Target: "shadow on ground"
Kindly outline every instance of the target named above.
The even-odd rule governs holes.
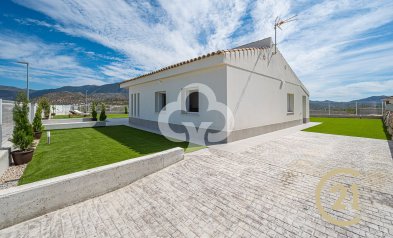
[[[156,134],[133,128],[125,126],[113,126],[109,127],[95,127],[94,129],[104,135],[116,141],[134,151],[139,153],[143,155],[146,154],[154,153],[169,149],[176,147],[180,147],[186,149],[189,143],[187,142],[174,142],[167,139],[163,136]]]

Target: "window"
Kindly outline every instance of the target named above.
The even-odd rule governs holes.
[[[188,95],[186,104],[187,106],[187,112],[199,112],[199,94],[198,90],[190,90],[189,92],[188,90]]]
[[[157,112],[161,112],[159,111],[164,110],[165,112],[166,107],[165,109],[166,103],[166,92],[164,91],[162,92],[156,92],[155,95],[155,111]]]
[[[132,117],[139,117],[139,108],[140,94],[138,93],[130,93],[129,96],[129,106],[130,110],[129,115]]]
[[[287,113],[294,113],[294,94],[287,94]]]

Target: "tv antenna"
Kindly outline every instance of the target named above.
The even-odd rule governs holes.
[[[278,27],[281,31],[282,30],[281,26],[287,23],[297,20],[296,17],[298,15],[295,15],[291,17],[286,19],[281,19],[280,17],[276,17],[274,26],[275,36],[275,50],[274,54],[278,53],[277,52],[277,29]]]

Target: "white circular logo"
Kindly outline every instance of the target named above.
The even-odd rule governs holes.
[[[206,145],[225,141],[231,132],[234,126],[234,119],[232,111],[224,103],[218,102],[215,94],[213,90],[205,84],[194,83],[188,85],[179,93],[176,101],[169,103],[165,106],[165,110],[161,110],[158,117],[158,123],[160,131],[166,138],[172,141],[187,141],[187,133],[188,135],[188,141],[194,143],[201,145]],[[187,103],[189,95],[187,95],[191,88],[193,92],[198,92],[199,95],[204,95],[207,100],[206,110],[203,114],[214,111],[220,112],[224,119],[219,121],[222,122],[220,129],[214,128],[210,128],[214,122],[213,119],[207,119],[209,118],[198,114],[200,112],[189,112]],[[194,114],[201,117],[194,118],[194,121],[198,121],[199,125],[198,126],[191,122],[181,122],[187,132],[176,132],[171,127],[170,117],[179,111],[183,114]]]

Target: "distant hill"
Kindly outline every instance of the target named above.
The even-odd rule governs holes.
[[[6,100],[14,100],[18,92],[23,91],[26,89],[21,89],[16,87],[6,86],[1,86],[0,84],[0,98]],[[34,92],[36,90],[31,90],[30,93]]]
[[[51,104],[61,105],[78,104],[85,104],[86,97],[84,93],[78,92],[69,92],[50,92],[41,96],[47,98]],[[114,105],[128,105],[128,98],[126,94],[122,93],[93,93],[89,94],[87,99],[89,103],[93,101],[98,102],[103,102],[107,104]],[[36,103],[40,97],[36,97],[31,100]]]
[[[360,103],[367,102],[365,103],[370,102],[376,102],[381,103],[381,100],[388,97],[389,96],[384,96],[385,95],[381,96],[373,96],[357,100],[349,101],[352,102],[356,102]]]
[[[368,105],[378,107],[376,108],[381,107],[381,100],[388,97],[383,95],[381,96],[373,96],[361,99],[349,101],[347,102],[340,102],[327,100],[323,101],[316,101],[310,100],[310,109],[312,110],[316,110],[325,109],[328,107],[329,103],[331,107],[340,108],[349,108],[354,107],[356,102],[360,105]]]
[[[34,90],[30,90],[30,96],[32,101],[36,101],[43,96],[47,97],[52,104],[79,104],[85,102],[85,94],[87,89],[88,100],[91,101],[104,102],[110,104],[127,104],[128,97],[127,96],[127,90],[119,87],[119,84],[116,83],[112,84],[108,84],[99,86],[95,85],[75,86],[67,86],[59,88],[54,89]],[[4,86],[0,86],[0,98],[7,100],[15,100],[17,93],[21,91],[25,91],[25,89],[21,89],[16,87]]]
[[[31,97],[33,98],[40,97],[43,95],[50,93],[57,92],[70,92],[81,93],[85,94],[86,90],[88,95],[98,93],[122,93],[126,94],[128,90],[120,88],[118,83],[113,83],[115,84],[108,84],[99,86],[95,85],[75,86],[67,86],[59,88],[54,89],[50,89],[38,90],[33,93],[31,93]]]

